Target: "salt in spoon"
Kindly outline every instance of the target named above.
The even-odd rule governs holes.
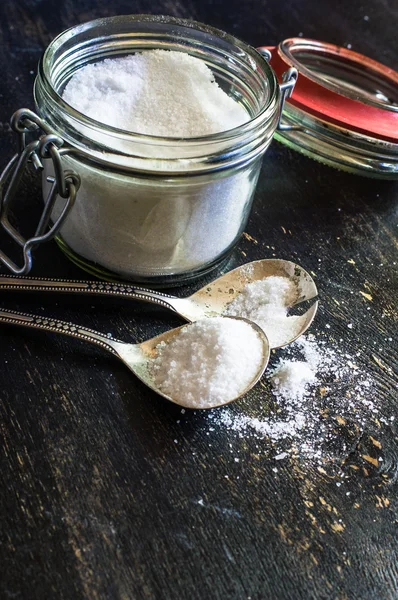
[[[173,329],[139,344],[126,343],[99,332],[71,323],[52,318],[13,311],[6,309],[0,309],[0,323],[11,325],[18,325],[62,334],[95,344],[108,351],[120,359],[141,381],[158,394],[173,403],[186,408],[194,408],[191,404],[185,400],[174,398],[162,392],[156,384],[151,373],[150,365],[157,355],[157,346],[162,342],[169,343],[183,328],[191,326],[189,324]],[[267,366],[270,354],[270,349],[267,337],[259,327],[250,321],[234,317],[222,317],[226,319],[232,319],[244,321],[257,333],[262,343],[262,360],[257,371],[249,383],[238,396],[223,401],[218,404],[202,407],[194,405],[195,409],[204,409],[220,407],[235,401],[245,394],[259,381]]]
[[[271,345],[271,348],[282,347],[292,342],[303,334],[312,323],[318,308],[317,288],[313,279],[307,272],[298,265],[290,261],[279,259],[263,259],[248,263],[232,270],[216,279],[203,287],[190,296],[184,298],[180,298],[161,292],[137,287],[129,283],[115,283],[96,281],[85,281],[54,279],[22,278],[11,276],[0,276],[0,290],[36,291],[45,292],[63,292],[77,294],[103,295],[124,297],[156,304],[173,311],[189,322],[195,321],[205,317],[222,315],[228,304],[234,300],[247,284],[272,276],[279,276],[286,277],[296,285],[298,291],[296,301],[285,308],[292,308],[306,301],[314,300],[312,304],[305,313],[296,318],[296,325],[293,332],[287,331],[287,338],[282,340],[278,345]]]

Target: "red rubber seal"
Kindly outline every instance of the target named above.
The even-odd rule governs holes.
[[[299,71],[299,76],[292,95],[287,101],[304,112],[341,127],[389,142],[398,143],[398,106],[393,106],[378,104],[376,97],[368,102],[365,98],[354,98],[344,86],[339,89],[336,79],[329,81],[320,77],[317,73],[301,63],[296,54],[300,52],[311,52],[315,57],[317,52],[332,58],[335,64],[339,60],[351,66],[357,70],[362,69],[370,76],[374,76],[385,81],[389,88],[394,90],[395,99],[398,99],[398,75],[396,71],[351,50],[330,44],[299,38],[293,38],[284,41],[278,47],[263,47],[272,52],[270,63],[279,79],[287,68],[294,67]]]

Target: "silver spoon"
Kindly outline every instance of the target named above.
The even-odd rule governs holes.
[[[315,299],[318,294],[316,286],[311,276],[297,264],[289,261],[278,259],[264,259],[245,264],[223,275],[197,291],[189,297],[180,298],[157,291],[137,287],[129,283],[112,283],[97,281],[85,281],[54,279],[22,278],[11,276],[0,276],[0,290],[36,291],[45,292],[58,292],[126,297],[137,300],[150,302],[171,310],[190,322],[206,317],[220,315],[224,312],[227,306],[242,290],[249,283],[271,276],[281,276],[289,278],[297,287],[297,299],[292,305],[285,308],[290,308],[306,301],[315,300],[309,309],[303,314],[296,318],[295,334],[291,334],[277,346],[271,344],[271,348],[282,347],[292,342],[303,334],[311,324],[317,311],[318,303]]]
[[[108,351],[117,357],[145,384],[159,395],[176,404],[188,408],[193,407],[183,399],[173,398],[163,393],[156,384],[151,373],[151,361],[157,357],[157,346],[162,342],[169,343],[183,328],[191,326],[189,324],[173,329],[139,344],[126,343],[90,329],[68,322],[56,319],[3,309],[0,309],[0,323],[23,326],[62,334],[95,344]],[[213,408],[225,405],[237,400],[245,394],[256,384],[263,374],[269,361],[270,349],[266,335],[257,325],[245,319],[238,319],[243,320],[255,330],[260,337],[263,346],[262,361],[258,371],[244,390],[238,396],[204,408]],[[236,319],[235,317],[222,317],[226,319]]]

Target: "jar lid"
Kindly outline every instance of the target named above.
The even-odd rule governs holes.
[[[357,172],[367,171],[368,175],[398,177],[398,72],[347,48],[304,38],[292,38],[283,41],[275,48],[268,48],[271,52],[270,63],[279,78],[288,67],[297,68],[299,75],[293,93],[286,103],[284,112],[285,130],[279,131],[276,138],[329,164]]]

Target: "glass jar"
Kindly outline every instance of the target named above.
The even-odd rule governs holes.
[[[279,119],[282,95],[275,74],[261,54],[227,34],[204,25],[185,20],[144,15],[106,18],[79,25],[61,34],[48,47],[40,63],[34,89],[36,111],[48,128],[65,142],[59,150],[63,169],[79,174],[81,182],[75,201],[57,236],[58,243],[71,259],[84,268],[106,278],[121,278],[156,284],[183,282],[206,273],[220,263],[235,246],[247,222],[263,155],[271,141]],[[75,71],[90,62],[154,49],[185,52],[204,61],[212,71],[219,86],[247,110],[249,119],[247,123],[228,131],[199,138],[182,139],[158,137],[126,132],[95,121],[72,108],[61,97],[63,89]],[[47,197],[55,174],[53,161],[44,159],[43,194]],[[52,214],[53,221],[58,219],[66,201],[58,196]]]

